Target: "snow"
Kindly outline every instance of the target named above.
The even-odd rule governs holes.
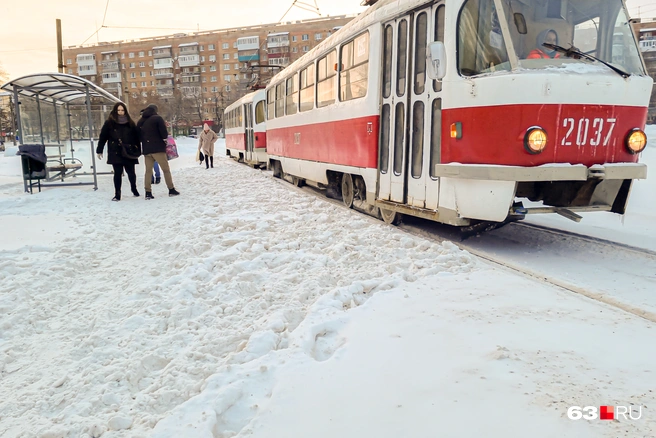
[[[23,193],[19,158],[8,152],[0,160],[0,437],[260,437],[264,438],[337,437],[583,437],[650,436],[656,434],[654,376],[653,324],[626,312],[491,265],[447,241],[440,243],[417,237],[299,190],[264,173],[224,158],[224,140],[218,140],[214,169],[207,170],[194,161],[197,140],[178,138],[180,158],[171,162],[178,197],[167,198],[165,184],[153,185],[154,201],[128,196],[125,178],[123,201],[114,203],[111,175],[100,175],[98,192],[88,186],[52,188],[30,195]],[[587,214],[581,224],[570,224],[552,216],[535,220],[652,249],[656,234],[646,227],[656,214],[652,199],[656,177],[636,183],[624,220],[602,213]],[[587,275],[613,284],[617,275],[632,276],[638,294],[621,297],[636,306],[653,306],[651,271],[641,271],[609,251],[599,256],[616,269]],[[641,420],[608,422],[567,419],[568,406],[629,405],[644,406]],[[584,267],[584,261],[565,260],[557,251],[569,248],[540,241],[535,256],[554,269]],[[656,169],[656,149],[653,142],[640,160]],[[89,145],[77,144],[75,153],[89,166]],[[143,163],[137,170],[142,191]]]

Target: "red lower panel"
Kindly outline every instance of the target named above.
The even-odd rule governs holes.
[[[226,148],[229,149],[246,150],[245,143],[245,133],[241,133],[239,134],[226,134]]]
[[[457,162],[461,163],[533,166],[549,163],[565,163],[591,165],[596,164],[622,162],[637,162],[638,156],[629,153],[623,144],[628,132],[634,128],[644,129],[647,113],[647,108],[604,105],[510,105],[500,106],[443,110],[441,158],[442,163]],[[540,126],[547,132],[547,148],[540,154],[532,155],[524,149],[524,137],[527,129],[533,126]],[[462,139],[450,138],[450,125],[456,122],[462,122]]]
[[[266,148],[266,136],[267,136],[266,132],[255,132],[254,135],[254,147],[257,148]]]
[[[366,168],[377,168],[379,116],[365,117],[326,123],[321,123],[285,128],[267,129],[267,151],[269,155],[274,155],[307,160]]]

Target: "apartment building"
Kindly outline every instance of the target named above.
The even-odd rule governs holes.
[[[253,89],[263,86],[278,71],[297,59],[351,20],[355,16],[337,16],[264,25],[234,28],[125,41],[103,42],[95,45],[71,46],[64,49],[63,53],[66,73],[80,76],[104,88],[130,105],[130,101],[141,102],[155,96],[160,99],[173,99],[176,94],[196,103],[197,120],[214,121],[219,120],[225,107]]]

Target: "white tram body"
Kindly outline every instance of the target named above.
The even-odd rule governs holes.
[[[268,160],[266,150],[266,114],[265,99],[266,95],[264,90],[258,90],[244,96],[230,105],[225,109],[224,116],[226,147],[226,154],[246,163],[257,166],[266,164]]]
[[[400,212],[460,226],[486,221],[498,223],[520,219],[531,213],[555,212],[574,220],[580,220],[579,211],[605,211],[624,214],[633,180],[646,178],[647,167],[637,161],[646,144],[644,130],[653,80],[648,76],[622,0],[381,0],[276,76],[267,87],[267,154],[275,175],[292,175],[297,181],[310,180],[340,192],[347,206],[378,208],[385,221],[394,221]],[[543,47],[539,36],[553,33],[557,46]],[[533,56],[536,49],[543,50],[543,55]]]

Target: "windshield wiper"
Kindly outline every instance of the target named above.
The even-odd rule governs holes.
[[[592,55],[587,54],[572,46],[568,49],[558,45],[554,44],[547,43],[543,43],[543,46],[564,54],[566,56],[575,59],[579,59],[584,58],[590,60],[599,62],[605,65],[614,71],[619,74],[624,78],[627,78],[632,75],[614,66],[609,63],[598,58]]]

